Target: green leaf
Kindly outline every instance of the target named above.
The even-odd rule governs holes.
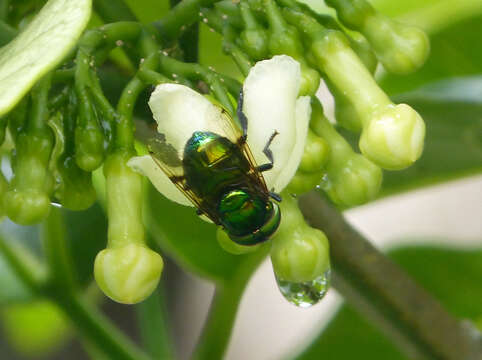
[[[231,279],[244,268],[244,264],[254,270],[257,261],[254,265],[252,260],[259,256],[261,249],[253,254],[236,256],[226,252],[221,248],[216,239],[216,226],[200,219],[196,214],[194,207],[183,206],[166,199],[161,195],[149,184],[146,196],[147,208],[145,212],[145,222],[151,236],[161,249],[169,255],[184,268],[218,283]]]
[[[441,302],[449,312],[461,319],[469,319],[480,326],[482,322],[482,302],[478,301],[482,298],[482,249],[472,251],[433,247],[409,247],[399,249],[391,252],[391,258],[401,266],[427,290]],[[390,341],[377,329],[365,320],[348,305],[343,305],[331,322],[318,337],[297,359],[302,360],[320,359],[320,357],[327,359],[347,360],[358,359],[384,360],[401,360],[406,359]]]
[[[0,116],[12,109],[16,104],[44,74],[55,68],[75,45],[82,32],[87,25],[91,11],[91,0],[50,0],[28,26],[12,41],[0,49]]]

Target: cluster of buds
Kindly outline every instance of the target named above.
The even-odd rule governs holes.
[[[149,103],[158,131],[181,156],[186,142],[194,132],[220,129],[221,107],[244,127],[247,143],[257,164],[265,164],[269,153],[275,162],[263,174],[268,190],[282,194],[280,228],[272,239],[271,258],[280,290],[292,302],[301,306],[311,305],[326,293],[330,263],[327,236],[305,223],[295,200],[296,196],[318,188],[343,209],[375,199],[382,184],[382,170],[401,170],[413,164],[422,154],[426,126],[419,114],[406,104],[394,104],[377,84],[373,74],[379,63],[389,72],[404,74],[414,71],[424,63],[429,50],[428,38],[420,30],[397,23],[379,14],[364,0],[326,0],[326,4],[336,9],[339,19],[318,14],[306,6],[291,0],[242,0],[236,3],[226,0],[200,11],[201,20],[223,35],[225,52],[232,56],[245,78],[242,85],[236,80],[195,63],[184,63],[162,48],[155,29],[133,22],[113,23],[84,33],[77,45],[75,60],[68,60],[59,70],[54,68],[73,45],[72,40],[84,25],[90,9],[84,11],[83,25],[73,26],[71,38],[63,43],[57,60],[45,60],[45,66],[36,73],[38,82],[30,93],[15,95],[0,111],[0,141],[11,150],[13,177],[8,181],[0,174],[0,212],[21,225],[37,224],[48,216],[52,201],[70,210],[84,210],[97,201],[91,172],[104,168],[106,206],[109,223],[107,248],[98,254],[95,263],[95,279],[106,295],[119,302],[134,303],[144,300],[156,287],[163,267],[162,257],[146,246],[142,213],[142,175],[148,177],[156,188],[168,198],[183,205],[193,205],[171,180],[180,177],[162,172],[152,155],[138,156],[134,146],[133,110],[138,96],[147,86],[156,86]],[[96,70],[112,49],[130,43],[130,53],[136,54],[140,61],[139,69],[124,90],[115,108],[104,95]],[[326,118],[316,94],[322,79],[335,97],[336,125]],[[49,13],[61,1],[53,0],[21,34],[26,40],[45,30]],[[235,244],[221,228],[218,232],[219,245],[229,252],[239,254],[256,251],[259,247]],[[358,154],[338,131],[338,125],[359,134]],[[2,65],[1,56],[23,53],[13,40],[0,55],[0,76],[15,65]],[[242,89],[244,103],[235,101]],[[240,115],[247,117],[247,128]]]

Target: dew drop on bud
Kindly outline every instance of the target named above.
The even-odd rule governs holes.
[[[330,285],[330,268],[327,271],[312,281],[302,282],[293,282],[280,279],[276,276],[276,280],[280,291],[287,301],[301,308],[307,308],[319,302],[325,295]]]

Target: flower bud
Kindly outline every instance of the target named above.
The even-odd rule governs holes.
[[[382,180],[382,173],[381,169],[363,156],[354,152],[339,162],[335,160],[331,161],[327,167],[327,173],[320,184],[323,190],[327,193],[331,200],[337,204],[344,206],[351,206],[363,204],[373,199],[378,193],[380,189]]]
[[[50,209],[50,199],[46,193],[38,189],[34,189],[17,190],[11,190],[6,193],[4,201],[6,213],[11,220],[20,225],[32,225],[40,222],[48,216]]]
[[[360,139],[360,149],[364,155],[385,169],[396,170],[403,169],[409,166],[419,158],[423,150],[425,131],[425,125],[419,114],[409,106],[405,104],[390,105],[381,110],[374,113],[372,118],[364,129]]]
[[[284,216],[279,229],[273,240],[271,252],[271,258],[277,279],[297,283],[312,281],[325,273],[330,268],[329,253],[329,246],[328,241],[324,233],[307,225],[299,209],[295,200],[289,195],[285,195],[283,201],[280,206]]]
[[[234,255],[242,255],[254,252],[258,250],[263,244],[251,245],[252,246],[241,245],[234,242],[221,227],[218,227],[216,235],[217,240],[220,246],[227,252]]]
[[[330,150],[328,143],[321,137],[316,135],[313,131],[309,130],[305,146],[304,151],[298,170],[305,173],[312,173],[322,171],[326,162],[327,162]]]
[[[163,262],[161,256],[147,247],[144,238],[144,227],[142,223],[142,180],[140,175],[136,173],[127,166],[127,161],[133,154],[129,151],[119,150],[109,155],[104,165],[104,173],[106,180],[106,189],[108,224],[108,247],[97,255],[94,268],[96,281],[104,293],[112,299],[121,303],[132,304],[143,300],[150,295],[157,285],[163,268]]]
[[[266,31],[257,21],[251,10],[251,9],[247,1],[242,1],[239,5],[241,16],[243,20],[245,29],[242,32],[240,38],[242,46],[248,55],[255,60],[260,60],[266,57],[268,53],[268,36]]]
[[[104,138],[101,130],[97,127],[87,126],[89,127],[78,126],[75,131],[75,156],[78,167],[85,171],[90,172],[98,168],[102,164],[104,156]]]
[[[132,243],[122,246],[103,250],[96,256],[94,267],[94,273],[96,281],[99,286],[105,294],[115,301],[126,304],[134,304],[144,300],[154,291],[158,284],[163,267],[163,261],[160,255],[141,244]]]
[[[292,179],[287,187],[287,192],[291,194],[300,195],[310,191],[317,187],[322,181],[323,177],[326,173],[324,171],[320,171],[312,173],[306,173],[298,171]]]

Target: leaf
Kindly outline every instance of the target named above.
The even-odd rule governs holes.
[[[0,49],[0,117],[12,109],[16,104],[44,74],[55,68],[75,45],[82,32],[87,25],[91,11],[91,0],[50,0],[24,31],[8,44]]]
[[[254,260],[260,256],[261,249],[252,254],[238,256],[229,254],[221,248],[216,239],[216,226],[200,219],[196,214],[194,208],[180,205],[168,200],[158,193],[149,183],[146,198],[145,222],[150,234],[157,244],[182,267],[218,283],[232,279],[245,265],[254,268],[258,264]]]
[[[401,266],[427,290],[441,302],[449,312],[459,318],[468,319],[480,324],[482,319],[482,302],[478,301],[482,298],[482,249],[472,251],[433,247],[421,247],[414,247],[402,248],[391,252],[391,258]],[[310,346],[302,354],[297,357],[298,360],[325,359],[349,360],[354,359],[389,360],[401,360],[406,359],[390,341],[381,332],[366,321],[348,305],[343,305],[336,315],[326,328]]]

